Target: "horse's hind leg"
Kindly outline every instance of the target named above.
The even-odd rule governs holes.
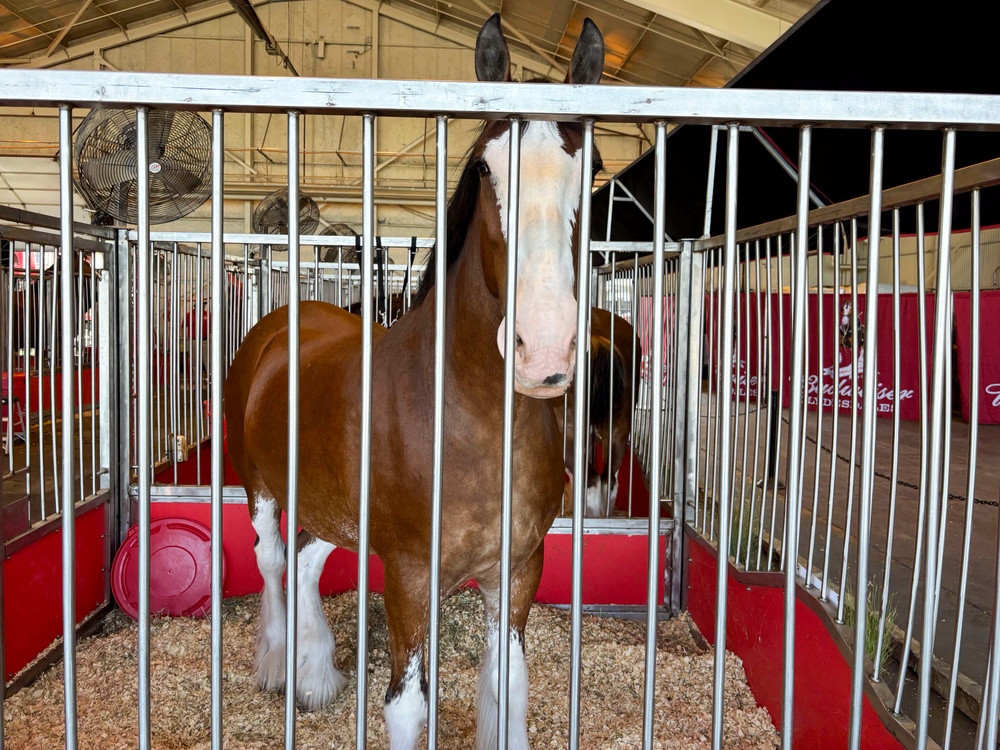
[[[255,550],[258,567],[264,582],[261,604],[255,668],[257,687],[262,690],[282,690],[285,684],[285,601],[282,582],[285,565],[285,545],[281,537],[280,524],[281,510],[274,498],[260,490],[251,492],[251,511],[252,523],[256,533]]]
[[[541,577],[544,547],[541,543],[532,557],[520,570],[512,571],[511,590],[511,611],[509,644],[508,745],[509,750],[527,750],[529,746],[527,730],[527,710],[528,682],[524,646],[524,632],[530,609]],[[476,750],[496,750],[498,742],[499,661],[499,597],[497,589],[488,587],[479,581],[484,600],[487,634],[487,642],[478,685],[477,698],[478,709]]]
[[[296,699],[300,706],[306,710],[318,709],[332,702],[347,681],[345,676],[334,665],[335,643],[322,608],[318,585],[326,560],[335,546],[301,531],[298,541],[298,579],[297,590],[298,594]]]

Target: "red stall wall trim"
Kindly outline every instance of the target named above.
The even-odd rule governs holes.
[[[795,678],[793,747],[814,750],[841,750],[848,745],[850,710],[851,669],[821,617],[802,600],[808,594],[799,589],[796,607],[794,674]],[[777,729],[781,730],[784,597],[783,574],[756,574],[754,583],[741,582],[730,565],[727,599],[726,647],[742,659],[748,682],[758,703],[768,711]],[[699,629],[711,644],[715,641],[716,588],[717,563],[715,552],[705,548],[702,541],[689,535],[687,539],[689,573],[688,608]],[[884,725],[866,693],[863,700],[861,747],[867,750],[898,750],[903,747]],[[774,584],[755,581],[774,577]]]

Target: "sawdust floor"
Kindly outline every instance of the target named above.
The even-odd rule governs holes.
[[[606,749],[641,748],[642,729],[645,623],[584,615],[582,635],[581,748]],[[151,626],[151,663],[152,747],[156,750],[207,750],[210,746],[210,623],[206,620],[155,617]],[[137,747],[137,625],[118,610],[107,618],[101,632],[78,643],[78,745],[81,750],[114,750]],[[713,654],[686,613],[658,625],[655,722],[656,748],[702,748],[710,745]],[[223,716],[225,747],[232,750],[270,750],[283,744],[284,695],[256,691],[252,667],[259,595],[225,600]],[[441,633],[439,746],[468,749],[474,746],[476,685],[484,641],[482,607],[478,593],[463,591],[449,598],[442,607]],[[540,605],[533,607],[525,636],[530,683],[528,726],[533,748],[566,747],[568,734],[570,613]],[[353,748],[355,723],[356,592],[323,600],[337,643],[336,663],[351,679],[337,701],[320,711],[297,714],[296,748]],[[63,747],[63,669],[57,664],[33,684],[5,700],[5,748],[11,750]],[[725,706],[726,748],[777,748],[780,742],[767,713],[754,702],[739,658],[727,653]],[[368,748],[388,748],[382,709],[390,669],[382,596],[370,595]]]

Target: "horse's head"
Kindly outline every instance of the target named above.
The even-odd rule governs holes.
[[[600,157],[595,150],[592,164],[583,165],[581,124],[531,120],[522,124],[520,144],[520,179],[517,253],[518,257],[515,324],[515,388],[520,393],[542,399],[561,395],[571,383],[574,372],[576,338],[575,257],[578,251],[577,223],[581,197],[582,169],[600,169]],[[484,258],[486,278],[501,301],[505,298],[510,128],[507,122],[490,122],[472,153],[480,176],[482,206],[493,213],[482,227],[494,246],[503,250]],[[510,81],[510,57],[497,14],[487,21],[478,35],[475,58],[477,78],[487,81]],[[601,33],[590,19],[586,19],[566,76],[567,83],[597,84],[603,72],[605,48]],[[504,335],[510,314],[507,310],[496,334],[500,355],[505,356]]]

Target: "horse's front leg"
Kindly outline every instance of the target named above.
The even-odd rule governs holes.
[[[423,569],[419,564],[391,566],[386,562],[385,600],[391,667],[390,681],[386,694],[384,712],[391,750],[411,750],[415,747],[427,721],[427,685],[424,673],[423,646],[427,628],[428,609],[427,604],[428,582],[419,571]]]
[[[524,645],[524,631],[532,603],[540,581],[543,559],[543,543],[539,543],[537,550],[523,567],[512,572],[511,585],[511,610],[509,639],[508,746],[509,750],[527,750],[529,746],[527,730],[527,713],[528,681]],[[499,589],[488,587],[479,581],[484,601],[487,640],[477,692],[478,715],[476,750],[496,750],[498,743],[499,664]]]

